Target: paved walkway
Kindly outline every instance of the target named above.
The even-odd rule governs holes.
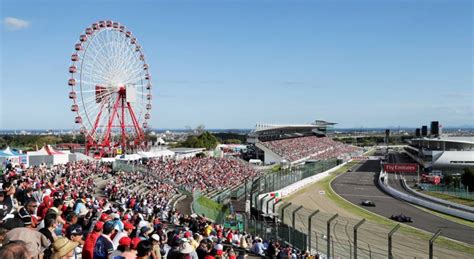
[[[176,204],[176,209],[182,213],[187,215],[191,215],[192,213],[191,208],[191,204],[193,200],[192,196],[186,196],[186,198],[180,201]]]

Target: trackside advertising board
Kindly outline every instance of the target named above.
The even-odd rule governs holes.
[[[405,163],[407,164],[383,164],[384,171],[387,172],[397,172],[412,173],[416,173],[418,170],[418,164],[410,163],[411,164]]]
[[[354,156],[350,158],[353,160],[359,161],[372,160],[379,160],[383,157],[379,156]]]

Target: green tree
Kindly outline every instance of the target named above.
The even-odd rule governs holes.
[[[465,168],[463,173],[461,176],[461,182],[466,188],[467,186],[470,192],[471,190],[471,193],[474,189],[474,169],[472,168]]]
[[[41,148],[43,146],[48,144],[53,145],[61,142],[61,138],[60,137],[52,136],[45,136],[38,139],[37,143],[39,148]]]
[[[0,148],[4,149],[4,147],[5,149],[7,145],[7,141],[2,137],[0,137]]]
[[[218,142],[217,138],[207,131],[203,132],[198,138],[200,138],[201,139],[204,146],[207,150],[213,149],[217,146]]]
[[[453,183],[454,179],[453,179],[454,177],[450,175],[448,175],[444,177],[444,184],[447,186],[449,186]]]
[[[242,143],[241,140],[237,139],[229,139],[224,142],[227,144],[240,144]]]
[[[203,148],[209,149],[207,150],[213,149],[217,146],[218,142],[217,138],[209,132],[206,131],[199,135],[200,136],[191,135],[183,142],[178,146],[182,147]]]

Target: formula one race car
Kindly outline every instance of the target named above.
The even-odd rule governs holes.
[[[375,207],[375,203],[373,201],[369,200],[363,200],[361,203],[361,205],[366,206]]]
[[[393,215],[389,218],[391,219],[399,222],[413,222],[413,220],[409,217],[403,214],[398,214],[400,215]]]

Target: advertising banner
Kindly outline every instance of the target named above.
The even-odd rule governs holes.
[[[397,172],[414,173],[418,172],[418,164],[384,164],[383,167],[385,172]]]

